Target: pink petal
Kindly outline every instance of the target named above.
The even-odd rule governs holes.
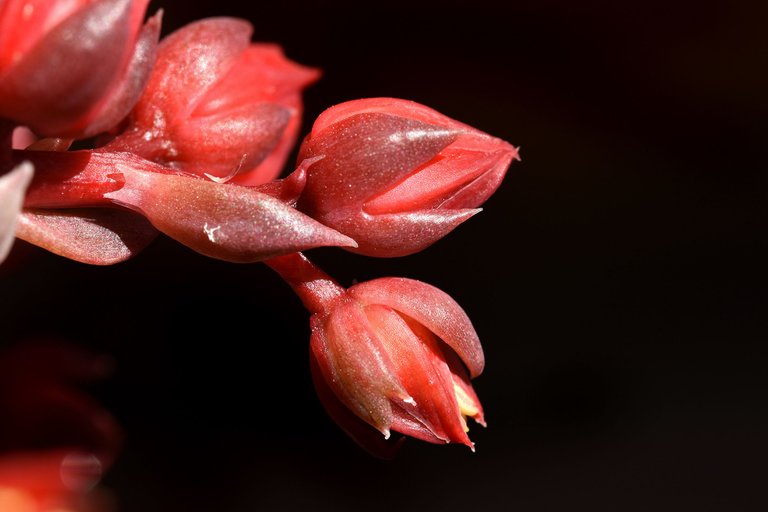
[[[468,219],[482,210],[430,210],[378,215],[370,215],[362,211],[348,215],[344,212],[335,212],[326,216],[317,216],[318,220],[356,240],[358,247],[350,251],[366,255],[378,257],[398,257],[415,253],[433,244]]]
[[[162,12],[161,10],[145,24],[140,33],[131,57],[122,76],[116,82],[113,90],[97,108],[89,114],[88,124],[82,130],[82,137],[88,137],[108,130],[114,127],[127,116],[142,94],[150,77],[157,55],[157,49],[161,26]]]
[[[458,136],[455,130],[438,127],[415,120],[379,113],[365,113],[352,116],[333,124],[324,130],[313,129],[312,135],[303,143],[298,160],[319,156],[326,157],[309,168],[307,187],[298,207],[314,216],[331,211],[359,205],[373,195],[389,188],[430,160]]]
[[[372,304],[364,308],[373,329],[382,340],[382,345],[391,362],[390,369],[412,398],[413,403],[401,402],[398,406],[406,415],[397,415],[391,427],[404,434],[431,442],[457,442],[472,446],[464,430],[453,386],[451,374],[434,337],[428,330],[412,321],[410,325],[398,314],[388,307],[376,304]]]
[[[103,99],[133,53],[133,46],[143,13],[149,0],[103,0],[90,3],[55,26],[0,80],[0,114],[24,123],[39,134],[53,136],[79,136],[79,124],[90,109]]]
[[[427,164],[400,183],[382,194],[367,201],[364,207],[365,211],[371,214],[421,210],[440,207],[446,208],[445,202],[450,199],[454,209],[478,207],[492,194],[501,182],[514,154],[514,148],[508,146],[508,150],[497,151],[488,153],[449,147],[440,152],[440,156]],[[477,186],[486,174],[491,174],[490,186]],[[461,195],[461,202],[456,199],[457,193]]]
[[[324,319],[313,316],[310,346],[325,378],[340,400],[358,416],[388,437],[392,418],[390,400],[406,401],[410,398],[391,371],[392,364],[378,336],[373,332],[366,316],[359,304],[353,301],[346,300],[338,303],[329,317]]]
[[[172,137],[175,142],[175,156],[168,164],[186,169],[203,169],[211,175],[225,176],[231,172],[233,162],[237,162],[244,172],[265,160],[279,143],[290,118],[290,112],[285,108],[274,104],[259,103],[257,104],[246,104],[236,109],[217,113],[206,117],[194,117],[180,125]]]
[[[424,105],[412,101],[387,97],[367,98],[349,101],[334,106],[328,109],[319,116],[314,124],[312,134],[320,133],[337,123],[359,114],[379,114],[392,115],[414,120],[430,125],[447,128],[460,132],[483,133],[471,127],[448,117]]]
[[[0,264],[4,261],[11,249],[15,236],[18,215],[23,203],[25,192],[33,176],[33,166],[28,162],[23,162],[7,174],[0,176]]]
[[[310,352],[310,366],[312,378],[319,400],[332,420],[344,430],[346,434],[361,447],[373,455],[382,459],[389,460],[393,459],[401,447],[406,438],[400,437],[396,440],[384,438],[380,432],[354,414],[341,402],[325,380],[315,357],[314,352]]]
[[[408,316],[422,324],[436,335],[457,353],[469,370],[472,377],[476,377],[482,372],[484,365],[484,356],[479,339],[470,320],[460,306],[446,293],[424,282],[403,278],[389,277],[360,283],[349,288],[349,294],[365,304],[382,304]]]
[[[144,93],[133,114],[137,122],[146,127],[154,127],[156,122],[164,123],[166,119],[187,119],[211,86],[234,65],[237,58],[248,46],[252,28],[248,22],[233,18],[209,18],[186,25],[163,39],[160,45],[155,66]]]
[[[92,208],[94,209],[54,210],[26,209],[21,215],[17,233],[19,238],[59,255],[83,263],[95,265],[111,265],[127,260],[140,252],[159,234],[145,218],[133,212],[109,208]]]
[[[271,103],[294,109],[301,107],[300,94],[301,90],[318,79],[320,74],[318,70],[300,65],[287,59],[278,45],[273,44],[253,43],[238,57],[237,62],[207,93],[193,113],[194,116],[206,116],[250,103]]]
[[[32,47],[50,30],[87,4],[89,0],[58,1],[44,0],[4,0],[0,5],[0,73],[9,68],[20,58],[29,52]]]

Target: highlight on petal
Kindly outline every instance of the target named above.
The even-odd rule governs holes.
[[[309,168],[307,188],[300,204],[300,208],[313,214],[325,214],[333,210],[359,206],[368,198],[382,189],[394,185],[422,165],[430,161],[444,148],[456,139],[457,133],[453,130],[428,125],[420,121],[383,114],[361,113],[344,119],[319,132],[314,129],[302,146],[300,160],[320,156],[325,157]]]
[[[510,144],[443,115],[425,106],[409,101],[392,98],[373,98],[346,102],[326,110],[316,121],[310,134],[302,143],[298,160],[322,156],[321,160],[307,168],[307,185],[296,207],[327,225],[355,239],[359,245],[353,252],[379,257],[396,257],[415,253],[431,245],[479,211],[478,207],[498,188],[511,162],[517,158],[517,149]]]
[[[140,252],[155,239],[158,233],[144,217],[133,212],[114,208],[93,208],[89,209],[66,209],[60,210],[26,209],[21,213],[17,232],[17,237],[59,255],[83,263],[94,265],[110,265],[126,261]]]
[[[383,304],[419,322],[435,334],[456,352],[470,371],[470,376],[475,377],[482,373],[484,366],[484,356],[478,336],[469,318],[459,304],[446,293],[431,285],[412,279],[391,277],[377,279],[352,286],[349,290],[349,294],[365,304]]]
[[[127,128],[106,146],[106,150],[131,152],[158,163],[192,174],[211,176],[250,186],[266,183],[278,176],[298,133],[302,109],[301,91],[319,76],[316,70],[299,65],[286,58],[279,46],[272,44],[249,44],[252,26],[244,20],[223,17],[206,19],[184,26],[164,39],[160,46],[155,68],[143,95],[130,115]]]
[[[31,162],[22,162],[10,172],[0,177],[0,264],[4,261],[9,253],[14,240],[17,223],[17,219],[23,203],[26,190],[32,179],[34,171]]]

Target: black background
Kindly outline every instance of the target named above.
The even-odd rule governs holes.
[[[2,275],[3,329],[9,342],[47,336],[69,340],[115,357],[113,378],[92,390],[126,429],[126,447],[105,480],[124,512],[322,510],[586,510],[762,510],[768,428],[765,381],[766,289],[765,145],[768,140],[767,3],[727,2],[710,9],[700,3],[591,1],[437,2],[239,2],[219,0],[197,8],[185,2],[152,2],[150,9],[165,8],[164,33],[204,16],[230,15],[248,18],[255,26],[254,40],[281,42],[289,58],[324,69],[324,78],[307,91],[305,132],[321,110],[341,101],[375,95],[413,99],[521,147],[521,157],[484,211],[425,252],[401,259],[375,260],[328,248],[309,255],[344,284],[390,275],[420,278],[456,297],[473,320],[486,350],[487,370],[474,384],[485,406],[489,427],[471,429],[478,450],[409,442],[397,460],[383,463],[362,452],[328,419],[315,398],[307,366],[308,317],[288,288],[263,265],[235,265],[206,259],[164,238],[133,260],[107,269],[69,262],[21,244]]]

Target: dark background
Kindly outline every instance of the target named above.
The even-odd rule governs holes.
[[[3,326],[10,342],[51,335],[114,356],[116,370],[112,379],[91,389],[126,428],[125,449],[105,480],[124,512],[227,512],[301,510],[513,510],[530,511],[763,510],[768,427],[765,378],[768,239],[765,214],[768,93],[768,3],[727,1],[711,9],[699,3],[533,0],[496,5],[487,1],[390,2],[241,2],[219,0],[197,8],[186,2],[153,1],[150,10],[165,8],[164,33],[204,16],[235,15],[253,21],[256,40],[280,42],[291,59],[324,69],[324,78],[306,92],[306,130],[321,110],[341,101],[368,96],[394,96],[415,100],[521,147],[521,157],[484,211],[425,252],[401,259],[377,260],[323,248],[309,255],[344,284],[390,275],[421,279],[442,288],[464,305],[484,343],[488,369],[474,384],[486,409],[489,429],[471,429],[478,451],[409,442],[397,460],[383,463],[362,452],[328,419],[315,398],[307,366],[308,321],[300,303],[267,267],[234,265],[206,259],[164,238],[133,260],[111,268],[88,268],[19,244],[12,272],[2,273]]]

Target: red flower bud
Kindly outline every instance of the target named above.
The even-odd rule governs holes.
[[[0,176],[0,264],[4,261],[7,256],[14,241],[18,215],[23,204],[25,192],[33,177],[33,167],[30,163],[26,162],[20,164],[8,174]]]
[[[139,97],[153,65],[160,26],[160,16],[155,16],[142,28],[143,17],[149,0],[74,0],[70,1],[6,0],[0,7],[0,115],[26,125],[42,136],[87,137],[113,127],[125,117]]]
[[[279,174],[297,134],[301,113],[301,90],[318,78],[318,72],[289,61],[276,44],[249,44],[252,28],[247,21],[229,18],[211,18],[187,25],[163,40],[160,46],[157,63],[143,96],[132,112],[128,129],[107,146],[112,150],[130,151],[156,162],[191,173],[206,174],[221,178],[233,178],[237,183],[253,185],[268,182]]]
[[[470,321],[456,302],[443,292],[422,282],[399,278],[383,278],[355,285],[334,306],[329,314],[313,316],[311,347],[313,356],[325,383],[340,401],[358,417],[388,437],[391,430],[433,443],[460,443],[473,446],[466,433],[467,427],[464,417],[469,416],[484,425],[482,408],[462,364],[466,364],[472,376],[480,374],[484,363],[482,349]]]
[[[484,426],[482,407],[468,379],[482,373],[484,362],[483,350],[471,322],[460,306],[447,294],[423,282],[400,278],[384,278],[358,284],[345,290],[302,255],[294,254],[267,261],[292,287],[312,314],[311,363],[318,395],[329,413],[357,442],[377,455],[388,456],[393,444],[383,442],[381,434],[388,440],[391,430],[433,443],[462,443],[472,447],[465,419],[468,415]]]
[[[478,207],[494,192],[501,182],[512,159],[517,158],[517,151],[512,145],[449,118],[425,106],[408,101],[389,98],[374,98],[347,102],[328,109],[316,121],[311,132],[302,145],[298,159],[318,158],[308,169],[307,184],[298,205],[302,211],[356,240],[359,247],[353,251],[366,255],[387,257],[407,255],[424,249],[479,211]]]

